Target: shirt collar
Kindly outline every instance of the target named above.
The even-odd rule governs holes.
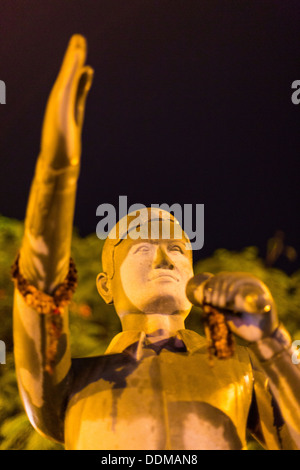
[[[128,330],[118,334],[113,338],[106,351],[105,354],[116,354],[126,352],[128,353],[138,361],[142,356],[144,346],[147,344],[147,338],[145,332],[136,330]],[[204,337],[191,330],[182,329],[177,331],[176,336],[179,339],[183,342],[189,354],[193,354],[201,349],[206,348],[206,341]]]

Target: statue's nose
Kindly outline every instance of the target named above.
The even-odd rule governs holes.
[[[170,270],[174,269],[174,264],[167,254],[166,250],[159,246],[157,249],[154,261],[154,268],[157,269],[170,269]]]

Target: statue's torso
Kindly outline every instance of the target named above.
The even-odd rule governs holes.
[[[240,449],[245,447],[245,433],[252,392],[252,372],[247,350],[239,346],[234,357],[225,361],[215,360],[212,368],[209,363],[205,346],[193,353],[185,353],[171,352],[163,349],[158,356],[152,349],[145,351],[142,358],[136,361],[125,354],[116,354],[84,359],[80,367],[74,369],[74,384],[72,396],[67,407],[65,423],[65,443],[67,449],[150,449],[154,450],[175,449]]]

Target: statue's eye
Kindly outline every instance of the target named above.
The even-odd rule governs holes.
[[[138,247],[137,248],[134,252],[135,253],[146,253],[150,251],[150,249],[148,245],[142,245]]]
[[[176,244],[175,245],[171,245],[169,248],[170,251],[178,252],[183,253],[182,247],[180,245]]]

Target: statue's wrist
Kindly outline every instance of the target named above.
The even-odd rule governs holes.
[[[285,350],[289,349],[291,345],[291,338],[288,332],[281,323],[279,325],[270,336],[264,338],[254,343],[249,346],[257,358],[262,362],[270,360]]]
[[[19,267],[19,260],[20,256],[19,253],[12,267],[12,278],[18,292],[22,297],[26,305],[39,314],[45,316],[45,342],[46,346],[45,351],[45,360],[44,371],[52,376],[57,360],[60,339],[64,331],[64,324],[65,308],[70,302],[77,286],[77,272],[74,261],[70,258],[69,266],[69,270],[67,275],[63,282],[56,286],[56,287],[51,295],[39,289],[30,283],[23,275]]]
[[[41,314],[51,314],[55,310],[55,314],[62,313],[65,306],[69,304],[76,289],[77,285],[77,270],[74,262],[72,258],[70,258],[69,263],[68,272],[63,282],[57,285],[52,295],[40,290],[26,279],[20,269],[20,254],[19,252],[11,268],[12,278],[15,286],[23,297],[26,304],[34,309]]]

